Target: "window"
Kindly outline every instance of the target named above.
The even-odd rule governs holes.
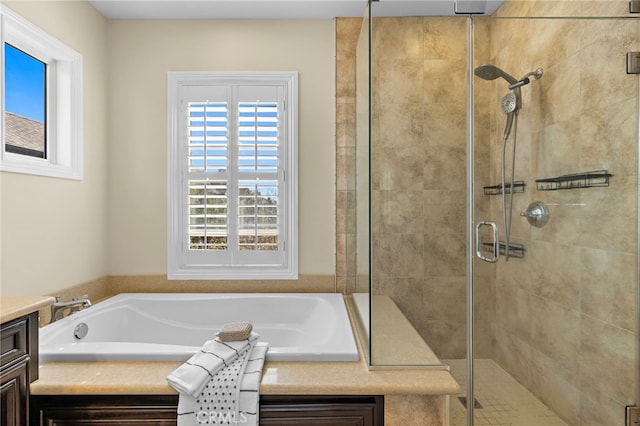
[[[292,72],[230,73],[205,73],[171,72],[168,76],[168,188],[168,276],[172,279],[297,279],[297,153],[297,74]]]
[[[4,48],[5,103],[4,118],[6,126],[5,137],[5,151],[40,158],[47,158],[46,145],[45,119],[46,115],[46,64],[38,59],[16,48],[9,43],[5,43]]]
[[[3,126],[1,131],[0,170],[14,172],[75,179],[82,179],[82,56],[1,4],[0,6],[1,18],[0,37],[2,44],[0,55],[1,82],[0,93]]]

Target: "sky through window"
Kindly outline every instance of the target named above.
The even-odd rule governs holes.
[[[45,118],[46,105],[45,101],[46,93],[46,64],[5,42],[4,51],[5,85],[5,111],[43,123]]]

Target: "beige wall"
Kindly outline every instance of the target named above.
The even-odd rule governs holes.
[[[109,23],[109,101],[110,105],[109,184],[109,274],[114,275],[160,274],[166,273],[167,140],[166,71],[231,70],[286,70],[299,71],[299,184],[300,274],[335,274],[335,252],[334,103],[334,25],[332,20],[267,20],[239,21],[113,21]]]
[[[300,274],[306,277],[335,276],[334,77],[334,26],[332,20],[283,21],[107,21],[87,2],[4,2],[12,9],[80,52],[84,61],[84,179],[80,182],[8,173],[0,173],[1,197],[1,291],[4,296],[50,293],[108,276],[164,275],[166,270],[166,72],[170,70],[293,70],[299,72],[299,186]],[[210,49],[211,41],[219,43],[214,54]]]
[[[1,254],[0,267],[0,291],[3,296],[40,294],[53,292],[59,289],[105,276],[107,272],[107,54],[106,46],[107,21],[87,2],[31,2],[18,1],[2,3],[83,55],[83,137],[84,177],[82,181],[52,178],[5,172],[0,173]]]

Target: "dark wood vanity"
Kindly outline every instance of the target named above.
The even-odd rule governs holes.
[[[21,426],[29,424],[29,384],[38,378],[38,313],[34,312],[1,324],[0,329],[0,405],[1,409],[0,424],[7,426]]]
[[[36,395],[32,397],[32,425],[62,426],[87,425],[103,425],[117,423],[121,425],[137,425],[141,424],[158,426],[176,425],[176,415],[178,400],[177,395],[49,395],[45,396]],[[260,403],[260,425],[319,425],[380,426],[384,425],[383,412],[383,396],[262,396]]]

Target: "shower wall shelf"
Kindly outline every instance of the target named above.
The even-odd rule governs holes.
[[[608,187],[610,179],[613,175],[604,170],[596,171],[564,175],[552,178],[542,179],[536,180],[537,186],[537,190],[541,191],[597,187]]]
[[[520,244],[511,242],[509,244],[509,257],[518,258],[523,258],[526,250],[524,244]],[[493,253],[494,242],[484,242],[482,243],[484,251]],[[499,242],[499,252],[501,256],[505,256],[505,251],[506,245],[504,242]]]
[[[502,194],[502,184],[491,186],[487,186],[483,187],[484,191],[484,195],[498,195]],[[524,181],[517,181],[513,183],[513,193],[524,193],[525,185]],[[506,192],[504,193],[508,194],[510,193],[511,183],[505,183]]]

